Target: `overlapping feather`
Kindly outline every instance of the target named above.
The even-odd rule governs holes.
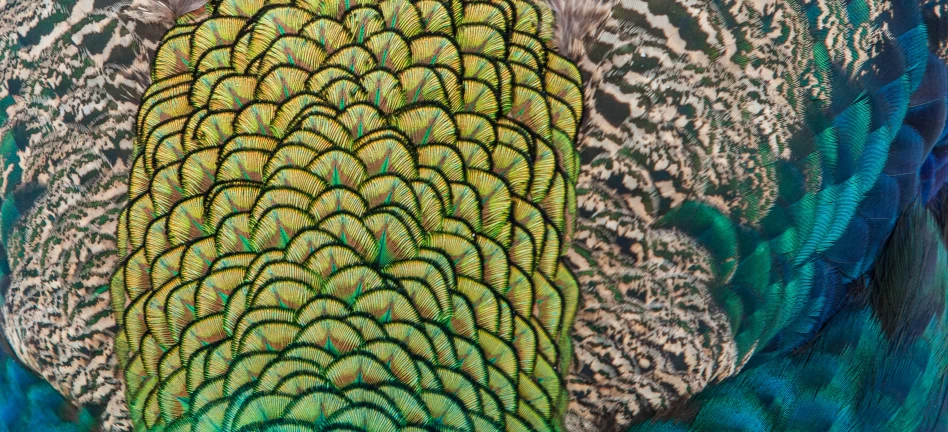
[[[143,98],[129,204],[119,223],[125,263],[112,282],[113,304],[123,329],[119,339],[132,415],[138,430],[249,430],[263,427],[488,430],[559,430],[566,398],[562,380],[570,355],[568,336],[577,302],[576,283],[561,259],[573,229],[576,169],[573,145],[581,112],[578,70],[549,49],[553,13],[542,4],[513,0],[488,3],[392,0],[377,2],[311,2],[301,1],[211,2],[208,17],[173,27],[156,54],[152,86]]]

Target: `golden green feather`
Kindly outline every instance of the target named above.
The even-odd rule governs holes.
[[[569,332],[578,302],[577,284],[563,262],[575,221],[577,160],[574,144],[581,112],[580,76],[575,66],[551,49],[553,14],[544,3],[519,0],[447,0],[231,1],[212,2],[200,20],[182,21],[168,32],[155,57],[151,86],[142,100],[128,206],[121,217],[119,234],[124,263],[112,280],[113,303],[122,329],[118,342],[133,419],[138,429],[188,431],[221,430],[561,430],[566,396],[563,382],[571,352]]]

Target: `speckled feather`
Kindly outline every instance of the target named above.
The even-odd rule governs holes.
[[[21,361],[44,377],[70,403],[102,413],[99,423],[107,430],[129,429],[123,382],[115,373],[117,365],[113,349],[116,326],[110,310],[107,286],[119,258],[115,242],[116,222],[127,193],[127,171],[134,135],[134,115],[147,78],[148,58],[164,29],[140,24],[128,15],[128,4],[120,1],[5,1],[0,8],[0,77],[3,112],[0,133],[3,142],[2,183],[3,298],[0,328]]]
[[[617,430],[682,405],[693,395],[750,365],[767,361],[803,344],[839,309],[847,284],[870,268],[898,215],[917,196],[929,197],[943,182],[925,162],[945,119],[923,124],[908,117],[900,128],[913,86],[919,86],[926,59],[919,10],[935,17],[938,5],[919,7],[914,2],[780,2],[614,1],[600,30],[589,34],[565,30],[574,38],[563,43],[585,74],[586,119],[579,138],[578,227],[569,260],[583,292],[573,335],[576,359],[568,383],[572,398],[568,422],[574,430]],[[583,22],[603,9],[601,2],[569,2],[561,19]],[[863,153],[860,168],[848,168],[865,145],[864,136],[878,149]],[[866,105],[872,105],[874,120],[859,124]],[[920,147],[911,137],[920,126],[927,143]],[[932,37],[932,49],[943,54],[942,38]],[[878,152],[894,154],[883,168]],[[809,191],[807,198],[795,203],[797,190]],[[860,93],[873,94],[871,104],[859,100]],[[822,173],[804,167],[822,163]],[[834,119],[829,128],[820,118]]]
[[[120,397],[105,402],[102,395],[123,385],[110,372],[117,361],[110,346],[115,324],[103,313],[108,310],[101,281],[111,274],[117,261],[113,231],[117,225],[126,226],[123,253],[134,252],[137,244],[149,265],[159,265],[157,274],[128,283],[129,265],[117,277],[113,302],[124,326],[119,350],[128,375],[145,377],[143,382],[133,381],[131,415],[140,426],[174,423],[175,427],[194,427],[198,424],[259,425],[262,418],[289,418],[290,401],[262,396],[273,383],[241,388],[233,381],[266,373],[270,382],[300,372],[311,386],[320,379],[336,380],[320,404],[326,413],[340,400],[356,401],[349,391],[338,400],[330,396],[350,374],[330,375],[326,364],[303,365],[290,356],[275,360],[263,353],[288,351],[282,339],[303,327],[299,313],[291,317],[283,311],[301,306],[306,290],[280,292],[275,304],[256,310],[226,304],[257,304],[249,297],[228,301],[233,292],[221,292],[220,298],[198,296],[205,284],[231,283],[225,268],[245,266],[258,272],[237,295],[265,292],[268,279],[293,279],[305,286],[334,286],[319,281],[338,269],[309,280],[306,272],[277,263],[303,259],[290,253],[292,235],[327,214],[312,202],[324,183],[349,185],[331,201],[361,217],[380,204],[369,198],[383,189],[393,191],[388,199],[406,199],[387,221],[351,220],[346,223],[365,226],[365,231],[341,231],[350,252],[325,251],[340,263],[352,263],[371,255],[376,266],[404,259],[403,254],[433,246],[415,236],[434,225],[457,236],[471,232],[500,242],[509,265],[522,273],[535,258],[539,274],[546,274],[558,292],[568,292],[572,283],[557,261],[568,266],[578,279],[579,305],[571,338],[575,351],[568,374],[565,368],[569,342],[558,338],[568,331],[568,315],[548,342],[537,342],[538,358],[544,358],[553,374],[566,388],[569,396],[557,396],[548,379],[534,380],[518,372],[506,378],[536,384],[517,387],[514,397],[489,381],[486,387],[506,406],[511,396],[532,408],[515,409],[509,418],[485,418],[489,397],[467,394],[465,389],[478,388],[469,366],[459,375],[451,375],[450,368],[421,375],[438,375],[436,386],[426,377],[421,385],[448,395],[468,412],[450,421],[480,425],[531,424],[530,429],[563,427],[571,431],[623,429],[626,425],[680,408],[671,431],[690,423],[699,428],[736,419],[714,409],[736,402],[728,393],[747,385],[759,385],[772,366],[793,361],[786,351],[805,345],[823,323],[845,329],[847,321],[865,323],[866,341],[874,337],[878,325],[866,317],[865,305],[848,298],[846,286],[870,269],[898,216],[917,197],[932,201],[945,176],[939,131],[945,117],[930,102],[945,99],[932,65],[947,57],[943,1],[926,0],[919,9],[916,2],[796,1],[765,2],[736,0],[715,2],[685,0],[549,1],[549,8],[556,16],[556,25],[550,27],[546,11],[542,16],[541,51],[554,47],[575,62],[584,79],[582,96],[568,100],[573,108],[582,100],[584,113],[569,108],[557,117],[563,132],[578,126],[577,159],[562,158],[564,147],[556,147],[559,175],[576,183],[575,198],[578,205],[575,233],[562,233],[572,222],[558,220],[557,199],[530,201],[542,193],[533,180],[551,166],[537,159],[530,174],[524,175],[516,152],[479,151],[473,143],[489,138],[479,135],[461,141],[454,150],[441,154],[437,167],[445,181],[431,180],[425,192],[402,190],[395,186],[368,185],[362,169],[375,169],[377,160],[370,152],[354,154],[353,131],[323,131],[323,140],[344,150],[330,166],[346,166],[350,170],[320,171],[315,161],[305,167],[319,175],[304,182],[295,173],[275,174],[282,163],[291,165],[307,154],[298,149],[281,151],[287,144],[258,138],[225,141],[229,131],[207,122],[176,123],[174,117],[203,118],[198,114],[184,114],[186,106],[226,108],[241,113],[245,133],[286,139],[284,128],[301,120],[286,117],[307,105],[308,115],[326,119],[343,112],[353,112],[353,100],[381,109],[385,118],[407,104],[391,89],[416,84],[420,98],[455,116],[459,102],[466,110],[507,110],[503,95],[468,101],[465,96],[482,85],[497,85],[497,71],[458,85],[442,72],[403,73],[394,81],[378,73],[373,85],[348,75],[365,76],[380,48],[368,35],[378,31],[370,14],[354,13],[337,27],[327,20],[318,31],[323,52],[293,42],[291,37],[281,38],[281,49],[256,43],[253,34],[284,33],[301,18],[293,13],[254,26],[268,30],[237,32],[247,17],[213,22],[212,37],[201,38],[196,25],[207,22],[209,12],[193,1],[138,0],[129,5],[95,6],[96,14],[84,1],[71,11],[51,4],[33,11],[8,5],[4,13],[37,29],[6,40],[10,51],[23,50],[42,59],[25,66],[19,57],[6,57],[5,79],[19,87],[6,101],[19,104],[9,122],[0,152],[4,158],[4,191],[13,198],[1,208],[4,242],[10,255],[11,283],[4,304],[4,330],[20,357],[33,368],[47,371],[43,375],[64,394],[80,404],[107,405],[105,424],[120,430],[129,426]],[[531,296],[502,295],[510,304],[492,302],[472,280],[490,288],[496,283],[485,268],[478,278],[462,261],[451,264],[435,260],[463,279],[453,279],[455,295],[465,301],[423,300],[386,288],[371,301],[373,319],[384,324],[393,319],[390,311],[406,312],[408,321],[429,319],[436,323],[448,313],[459,328],[502,328],[506,325],[513,339],[543,334],[543,302],[538,302],[535,323],[528,308],[518,311]],[[21,80],[9,78],[29,69],[45,70],[60,62],[81,71],[88,64],[66,60],[88,56],[93,71],[108,70],[111,59],[52,43],[60,27],[43,25],[49,22],[81,21],[80,15],[93,22],[120,22],[135,35],[121,44],[142,44],[136,60],[126,64],[112,89],[104,78],[73,80],[73,98],[48,99],[40,89],[25,98]],[[132,113],[138,109],[137,94],[149,80],[142,75],[144,60],[155,49],[157,36],[136,29],[135,20],[167,23],[190,11],[165,40],[196,38],[200,50],[226,40],[244,47],[237,53],[213,52],[201,58],[194,57],[193,47],[174,50],[174,43],[165,42],[171,53],[157,59],[152,72],[158,79],[151,95],[145,95],[138,146],[153,151],[138,151],[139,168],[127,170],[132,139]],[[480,196],[490,184],[491,175],[501,177],[509,195],[522,197],[529,206],[513,206],[508,220],[514,227],[509,245],[496,237],[504,219],[497,219],[497,202],[451,202],[456,207],[446,226],[435,217],[423,216],[413,228],[410,215],[419,203],[439,202],[446,207],[445,195],[456,201],[467,189],[451,186],[459,166],[467,187]],[[305,78],[293,70],[317,68],[325,62],[343,62],[343,56],[331,57],[343,28],[362,28],[368,33],[356,43],[366,50],[350,49],[345,56],[349,70],[325,70],[319,78]],[[450,126],[417,129],[417,122],[435,111],[390,120],[401,133],[390,138],[408,149],[432,138],[427,134],[452,133]],[[392,395],[360,394],[357,399],[379,409],[372,412],[378,422],[425,422],[424,417],[402,417],[408,408],[391,405]],[[353,312],[327,300],[319,314],[346,316],[347,323],[324,326],[321,334],[352,327],[367,346],[377,332],[368,324],[351,322]],[[406,67],[398,53],[429,49],[448,49],[448,45],[399,44],[394,39],[374,38],[387,44],[385,62],[390,71]],[[545,67],[518,49],[515,54],[526,68],[513,68],[511,80],[529,86]],[[287,90],[320,87],[323,97],[334,102],[323,114],[315,101],[289,103]],[[248,249],[262,257],[256,265],[235,258],[212,272],[211,264],[221,257],[220,247]],[[213,363],[233,359],[244,339],[256,341],[258,359],[230,367]],[[155,217],[178,218],[179,222],[167,225],[168,233],[150,233],[168,241],[143,241],[145,223]],[[464,48],[490,54],[501,48],[489,40],[470,46],[470,33],[444,31]],[[532,140],[550,139],[542,113],[515,119],[533,129]],[[152,207],[117,222],[118,209],[127,204],[123,196],[128,185],[130,196]],[[89,338],[78,344],[80,351],[93,347],[94,356],[63,356],[62,337],[76,338]],[[486,323],[482,310],[522,317],[528,325]],[[444,361],[445,345],[429,334],[437,360],[413,361],[420,370]],[[389,156],[386,169],[411,171],[412,164],[404,161],[425,157],[409,151],[410,157]],[[213,8],[225,7],[225,13],[242,16],[264,4],[261,0],[239,7],[213,2]],[[498,359],[495,340],[476,338],[478,355]],[[499,14],[482,15],[484,8],[470,14],[493,26],[513,26]],[[226,203],[184,204],[188,198],[212,192]],[[248,199],[243,212],[253,216],[248,222],[221,216]],[[804,179],[802,188],[812,195],[791,206],[798,180],[794,175]],[[920,12],[928,25],[928,49],[936,55],[926,58]],[[537,235],[537,226],[551,223],[557,236]],[[562,246],[551,248],[536,246],[539,238],[556,239]],[[250,77],[227,76],[226,67],[253,72]],[[537,375],[537,363],[519,361],[516,366]],[[385,286],[404,279],[388,274],[375,283]],[[371,125],[371,110],[349,116]],[[84,108],[71,117],[50,107]],[[289,61],[293,67],[266,75],[266,70]],[[86,107],[113,107],[104,118]],[[759,416],[754,421],[788,421],[783,416]],[[451,405],[421,398],[430,415],[433,406]],[[536,50],[539,45],[518,39],[516,46]],[[871,156],[880,151],[890,153],[886,164]],[[266,248],[285,251],[275,263]],[[465,14],[446,14],[445,23],[464,18]],[[412,304],[411,308],[382,308],[383,304]],[[331,358],[360,358],[329,350]],[[34,122],[32,129],[16,129],[17,122]],[[222,177],[234,181],[230,191],[220,185]],[[543,349],[544,343],[559,344],[560,352]],[[32,40],[29,51],[12,41]],[[447,251],[458,244],[442,243],[434,249]],[[28,146],[22,145],[24,130],[43,130],[28,134]],[[346,8],[318,11],[332,17]],[[799,212],[800,206],[814,205],[819,211]],[[550,398],[546,403],[529,396],[544,393]],[[571,197],[567,191],[563,202],[569,215]],[[514,343],[513,349],[522,359],[524,346]],[[451,117],[458,130],[471,126]],[[203,145],[217,142],[217,156]],[[775,217],[791,213],[795,219],[786,222]],[[63,317],[86,317],[65,325]],[[254,94],[242,93],[248,84],[256,86]],[[22,18],[32,16],[53,16],[45,21]],[[550,89],[549,81],[537,88],[540,94]],[[389,228],[408,233],[388,237]],[[229,349],[200,348],[229,343]],[[102,93],[116,104],[99,103]],[[277,180],[281,186],[253,186]],[[560,251],[564,257],[544,253],[544,249]],[[177,261],[178,254],[201,258]],[[62,143],[103,143],[90,147]],[[161,355],[165,349],[177,350],[175,356]],[[207,365],[193,372],[192,361]],[[193,138],[173,138],[182,130]],[[37,80],[40,88],[56,80]],[[908,155],[919,145],[921,157]],[[720,381],[739,372],[739,380]],[[665,424],[651,423],[647,426],[664,430]],[[450,388],[446,381],[468,383]],[[859,158],[863,161],[859,170],[851,169]],[[559,71],[576,83],[579,77]],[[189,88],[189,95],[181,97],[180,88]],[[773,257],[772,264],[763,265],[768,254]],[[848,375],[858,387],[859,375]],[[212,232],[214,247],[205,244]],[[370,87],[376,90],[374,99],[368,98]],[[920,145],[912,133],[924,135]],[[148,121],[147,108],[157,116]],[[700,392],[700,396],[688,405],[687,400]],[[130,186],[122,177],[132,174]],[[300,8],[316,7],[302,1]],[[837,245],[859,245],[846,250]],[[860,156],[866,145],[873,150]],[[538,220],[531,207],[543,214]],[[820,117],[832,119],[829,127]],[[882,286],[898,286],[897,280]],[[31,323],[50,323],[32,328]],[[77,196],[94,198],[82,202]],[[175,263],[182,267],[176,276]],[[419,334],[434,331],[427,327]]]

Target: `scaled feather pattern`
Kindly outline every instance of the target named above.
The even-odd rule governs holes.
[[[545,4],[522,1],[258,1],[224,0],[210,3],[208,17],[172,27],[155,54],[151,87],[143,94],[127,205],[118,222],[118,246],[124,262],[112,281],[112,304],[121,330],[115,342],[125,378],[130,415],[138,430],[253,430],[291,427],[296,430],[560,430],[567,397],[562,381],[570,358],[569,333],[579,290],[562,257],[573,232],[577,162],[574,141],[581,116],[580,73],[569,61],[552,51],[553,13]]]
[[[75,0],[0,0],[0,312],[0,328],[13,353],[0,353],[0,430],[314,430],[701,431],[948,430],[948,191],[948,2],[941,0]]]

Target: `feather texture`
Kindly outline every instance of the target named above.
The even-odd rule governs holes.
[[[849,287],[872,267],[900,214],[915,200],[929,200],[941,185],[938,143],[944,123],[943,60],[930,54],[925,15],[917,2],[829,1],[801,2],[715,2],[713,8],[686,2],[629,1],[616,3],[598,37],[576,40],[584,44],[591,77],[586,87],[587,120],[580,137],[579,221],[571,264],[576,268],[583,294],[574,337],[578,360],[568,383],[573,396],[570,416],[574,430],[610,430],[649,418],[729,376],[783,358],[812,339],[846,302]]]
[[[944,430],[946,249],[942,239],[947,175],[945,5],[940,0],[690,1],[681,0],[487,1],[137,0],[129,2],[8,3],[1,13],[10,35],[0,50],[0,168],[0,239],[4,253],[3,331],[17,356],[65,397],[17,369],[0,386],[36,395],[24,424],[87,428],[95,416],[105,429],[276,430],[602,430],[663,430]],[[67,400],[81,406],[78,416],[61,412]],[[0,397],[0,407],[26,405],[21,399]]]
[[[91,432],[97,425],[98,421],[92,413],[84,409],[78,410],[59,394],[44,380],[18,363],[12,352],[5,347],[0,350],[0,391],[0,431],[11,432],[32,430],[58,432]]]
[[[151,85],[142,98],[128,204],[119,221],[119,247],[124,263],[112,280],[112,305],[121,328],[117,344],[136,430],[256,430],[261,428],[419,430],[561,430],[566,395],[562,380],[570,358],[569,332],[577,304],[576,282],[561,260],[575,221],[576,156],[573,144],[581,116],[580,74],[570,62],[549,49],[554,15],[545,5],[516,0],[487,3],[389,0],[379,2],[223,1],[210,3],[209,16],[180,22],[167,33],[155,56]]]
[[[140,70],[147,70],[148,52],[154,48],[163,31],[129,18],[129,2],[113,1],[6,1],[0,8],[0,32],[4,35],[0,50],[0,173],[0,267],[2,302],[0,329],[22,366],[6,356],[1,362],[14,378],[0,382],[0,394],[11,403],[4,408],[18,411],[9,426],[13,430],[83,430],[93,428],[123,430],[129,427],[123,381],[115,375],[114,334],[116,327],[109,308],[108,281],[118,262],[115,244],[115,223],[127,190],[127,168],[134,135],[134,116],[142,90]],[[57,419],[67,404],[79,407],[81,421],[74,429]],[[48,384],[41,384],[29,373],[38,373]],[[36,397],[30,404],[22,398]]]
[[[129,10],[129,14],[146,23],[159,23],[169,27],[175,24],[178,20],[186,15],[193,13],[199,14],[205,7],[207,0],[135,0]]]
[[[902,217],[874,270],[874,275],[866,288],[853,293],[813,340],[791,354],[745,370],[734,378],[698,394],[675,420],[645,423],[631,430],[879,430],[920,431],[941,430],[946,426],[944,416],[945,390],[948,383],[948,325],[945,308],[948,291],[948,251],[941,227],[928,209],[916,203]]]

